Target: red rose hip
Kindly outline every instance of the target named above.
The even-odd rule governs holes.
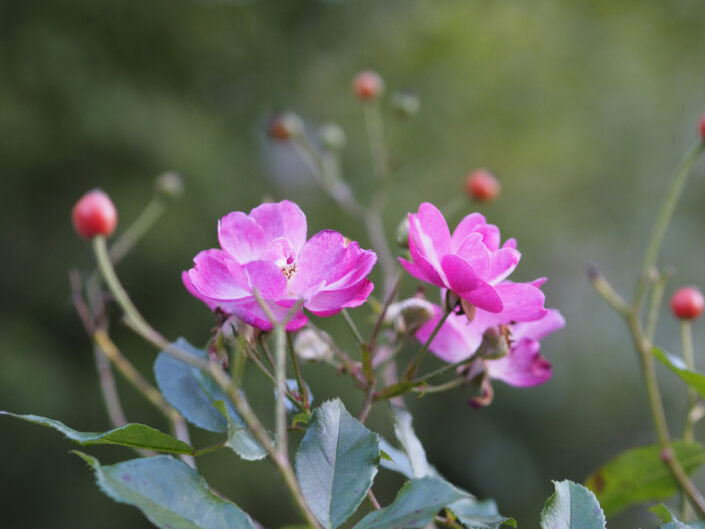
[[[466,180],[466,190],[471,199],[481,202],[488,202],[492,201],[498,197],[501,189],[499,181],[486,169],[478,169],[468,173]]]
[[[89,239],[99,235],[107,237],[113,233],[117,225],[117,211],[113,203],[106,193],[100,190],[94,190],[87,193],[80,198],[73,208],[72,213],[72,221],[77,232],[83,237]]]
[[[384,82],[379,74],[373,71],[366,70],[357,74],[353,82],[353,91],[356,97],[361,100],[366,101],[375,99],[382,95],[384,91]]]
[[[673,295],[670,302],[672,311],[677,318],[689,320],[699,317],[705,307],[705,299],[701,293],[697,288],[688,286],[678,289]]]

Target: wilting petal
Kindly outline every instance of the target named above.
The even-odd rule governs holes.
[[[369,280],[363,279],[359,283],[340,290],[322,291],[317,294],[311,299],[305,303],[305,308],[319,316],[330,316],[335,314],[344,308],[350,308],[359,306],[365,302],[375,286]]]
[[[510,248],[503,248],[494,252],[491,257],[491,270],[489,274],[491,283],[495,284],[503,280],[511,274],[511,273],[516,267],[520,259],[521,255],[517,250]]]
[[[499,359],[486,361],[487,370],[491,378],[501,380],[510,385],[520,387],[528,387],[540,384],[548,380],[552,375],[551,365],[540,353],[540,347],[537,341],[525,339],[513,346],[507,355]]]
[[[409,228],[410,244],[413,239],[414,244],[421,255],[435,267],[440,266],[440,261],[442,256],[450,252],[450,233],[446,222],[442,214],[436,207],[429,203],[422,203],[417,214],[409,214]]]
[[[194,267],[185,273],[186,280],[200,294],[208,298],[219,300],[230,300],[242,298],[251,295],[247,289],[246,277],[237,262],[224,251],[216,249],[211,249],[199,253],[194,259]]]
[[[428,348],[435,356],[449,363],[455,363],[469,358],[475,353],[482,342],[482,334],[484,330],[479,330],[474,323],[469,323],[467,316],[451,314],[436,335]],[[441,308],[436,306],[437,315],[421,327],[417,332],[415,336],[419,342],[426,343],[442,317]]]
[[[229,253],[235,260],[241,264],[258,259],[262,253],[268,249],[268,241],[263,229],[259,226],[255,220],[241,212],[233,212],[221,218],[218,224],[218,238],[222,249]]]
[[[454,254],[469,235],[476,233],[478,228],[486,224],[486,219],[482,214],[475,212],[464,217],[453,232],[451,239],[451,250]]]
[[[288,240],[296,253],[300,251],[306,241],[307,225],[306,217],[299,207],[295,203],[285,200],[278,203],[265,203],[253,209],[250,213],[250,215],[262,229],[267,240],[272,241],[278,238],[283,238]]]
[[[512,326],[512,338],[517,341],[524,339],[536,340],[537,341],[542,339],[549,334],[561,329],[565,326],[565,320],[558,310],[554,309],[547,309],[545,316],[540,319],[534,321],[519,323]]]
[[[521,322],[537,320],[545,316],[547,311],[544,307],[545,297],[542,291],[538,288],[530,284],[524,283],[518,283],[504,282],[495,286],[495,288],[501,298],[503,306],[502,315],[503,323],[514,322]]]

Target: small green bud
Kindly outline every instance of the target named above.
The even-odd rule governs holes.
[[[409,243],[408,241],[409,237],[409,224],[408,217],[405,216],[402,220],[398,225],[395,231],[395,237],[397,245],[401,248],[409,249]]]
[[[161,174],[155,181],[155,189],[156,193],[168,199],[179,199],[183,195],[184,189],[183,179],[180,174],[174,171],[168,171]]]
[[[432,319],[435,314],[435,310],[434,305],[425,299],[417,297],[413,297],[390,305],[385,315],[385,323],[392,324],[397,334],[401,335],[414,333],[423,325]]]
[[[341,127],[334,123],[329,123],[320,127],[319,134],[321,144],[326,150],[337,152],[342,150],[346,143],[346,137],[345,133]]]
[[[407,90],[397,92],[392,96],[391,103],[392,109],[397,116],[401,118],[410,118],[414,116],[418,113],[420,106],[420,101],[415,92]]]

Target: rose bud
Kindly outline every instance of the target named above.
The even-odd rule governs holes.
[[[184,189],[183,179],[180,174],[174,171],[167,171],[160,175],[155,182],[155,189],[156,193],[167,199],[179,199],[183,195]]]
[[[391,103],[392,109],[397,116],[401,118],[410,118],[416,115],[420,107],[420,102],[418,97],[414,92],[407,90],[397,92],[392,96]]]
[[[435,313],[435,305],[423,298],[413,297],[390,305],[387,310],[384,321],[393,325],[396,332],[401,335],[406,334],[413,334],[422,326],[434,317]]]
[[[311,361],[323,361],[329,359],[334,355],[326,333],[308,328],[299,332],[294,339],[294,350],[301,359]]]
[[[384,91],[384,82],[378,73],[370,70],[366,70],[357,74],[353,82],[353,92],[357,98],[363,101],[367,101],[376,99],[381,96]]]
[[[678,318],[684,320],[690,320],[698,318],[705,307],[705,300],[702,294],[697,288],[688,286],[678,289],[672,296],[670,303],[673,314]]]
[[[79,235],[87,239],[91,239],[97,235],[101,235],[107,237],[113,233],[117,225],[117,211],[113,203],[106,193],[100,190],[93,190],[82,196],[75,205],[72,210],[72,221],[75,228]]]
[[[466,190],[471,199],[481,202],[490,202],[498,197],[501,189],[499,181],[486,169],[478,169],[468,173],[466,180]]]
[[[293,138],[302,135],[304,131],[304,124],[300,117],[294,113],[290,112],[282,112],[274,115],[268,120],[267,129],[267,134],[270,139],[285,141]]]

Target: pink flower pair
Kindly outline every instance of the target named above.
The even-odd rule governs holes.
[[[376,254],[369,250],[361,250],[357,242],[351,242],[335,231],[322,231],[307,240],[307,224],[305,215],[296,204],[286,201],[277,203],[266,203],[252,210],[248,216],[242,212],[233,212],[222,218],[218,225],[218,238],[221,248],[203,251],[194,258],[194,267],[182,274],[183,282],[189,292],[204,302],[213,310],[220,310],[262,330],[271,330],[272,323],[258,303],[255,292],[262,298],[277,321],[281,321],[300,299],[306,309],[319,316],[330,316],[347,307],[356,307],[364,303],[374,287],[367,277],[376,262]],[[288,331],[298,330],[307,323],[308,319],[301,309],[285,324]]]
[[[467,215],[451,234],[443,215],[432,204],[422,203],[417,214],[409,214],[409,247],[412,261],[399,260],[410,274],[419,279],[456,293],[468,305],[474,306],[474,316],[470,319],[464,315],[451,314],[428,348],[437,356],[447,362],[458,362],[474,355],[481,343],[486,330],[501,325],[509,327],[512,341],[509,353],[501,359],[487,361],[487,369],[491,377],[500,379],[515,386],[530,386],[545,382],[551,375],[551,366],[539,353],[539,340],[547,334],[564,326],[565,322],[558,311],[544,309],[545,298],[539,287],[546,281],[542,279],[529,283],[516,283],[505,280],[519,263],[521,255],[516,248],[516,241],[512,238],[501,244],[499,228],[488,223],[480,213]],[[423,342],[428,340],[442,317],[441,310],[438,306],[436,316],[416,333],[416,338]]]

